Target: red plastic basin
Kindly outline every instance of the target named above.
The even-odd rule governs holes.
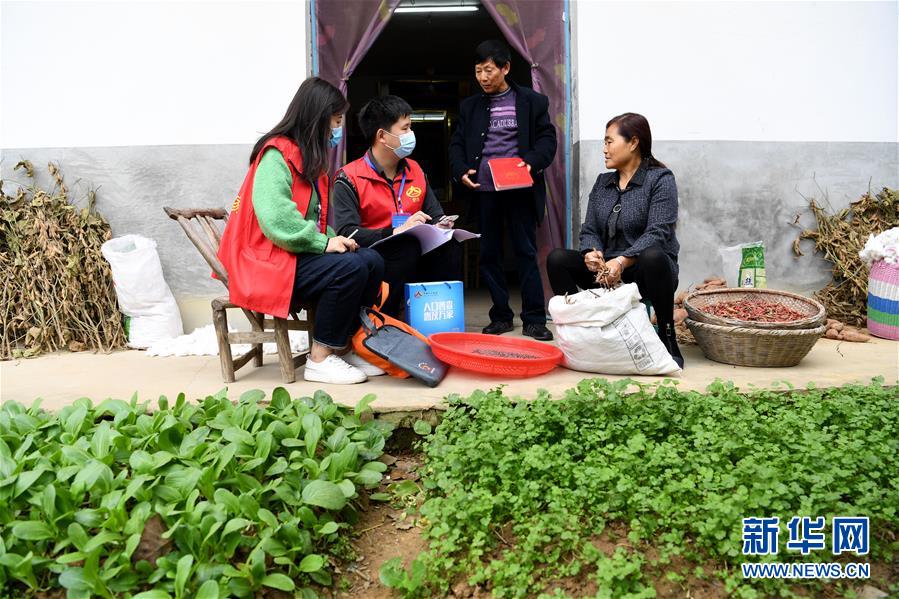
[[[560,349],[547,343],[518,338],[509,338],[476,333],[454,333],[436,333],[429,336],[432,351],[437,358],[448,364],[467,370],[488,374],[520,378],[539,375],[550,371],[562,361],[563,355]]]

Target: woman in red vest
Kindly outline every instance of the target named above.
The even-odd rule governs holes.
[[[342,135],[343,116],[349,106],[344,96],[330,83],[313,76],[302,83],[281,122],[257,141],[250,156],[250,168],[235,202],[217,254],[228,273],[230,301],[238,306],[284,318],[292,311],[298,311],[300,302],[316,302],[314,334],[304,373],[304,380],[337,384],[357,383],[384,372],[346,350],[351,336],[359,326],[359,307],[373,305],[383,276],[384,262],[376,251],[359,247],[354,240],[336,234],[327,224],[329,181],[327,173],[329,146],[337,145]]]

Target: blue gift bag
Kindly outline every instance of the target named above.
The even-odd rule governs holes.
[[[442,281],[440,282],[410,283],[405,285],[406,322],[421,333],[426,336],[439,332],[464,332],[464,302],[463,285],[461,281]]]

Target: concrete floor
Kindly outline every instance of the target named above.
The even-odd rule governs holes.
[[[191,399],[201,398],[224,388],[217,356],[151,357],[140,351],[122,351],[109,354],[60,353],[32,359],[0,362],[0,401],[13,400],[28,404],[40,396],[46,409],[58,409],[83,396],[99,401],[109,397],[127,399],[136,391],[142,400],[155,400],[160,395],[174,397],[182,391]],[[864,382],[881,375],[889,385],[899,380],[899,343],[874,338],[871,342],[859,344],[821,339],[800,364],[791,368],[751,368],[731,366],[707,360],[696,346],[682,347],[687,366],[679,379],[681,389],[702,390],[716,379],[732,380],[740,389],[767,388],[786,381],[798,388],[813,384],[820,386],[837,386],[852,382]],[[358,385],[344,386],[307,383],[302,378],[302,368],[297,373],[297,382],[286,386],[293,396],[310,395],[317,389],[324,389],[339,403],[353,405],[366,394],[373,393],[378,397],[372,405],[377,412],[414,412],[440,408],[444,398],[451,394],[468,395],[476,389],[488,390],[503,384],[507,395],[534,398],[538,389],[545,389],[556,398],[583,379],[601,375],[571,371],[560,367],[543,376],[524,379],[508,379],[480,375],[453,368],[438,387],[431,389],[412,379],[401,380],[383,376]],[[237,373],[237,382],[228,385],[230,396],[235,399],[245,390],[258,388],[270,393],[276,386],[283,386],[275,355],[267,355],[262,368],[246,367]],[[476,295],[466,298],[466,330],[477,331],[487,323],[487,297]],[[662,381],[663,377],[634,377],[637,381],[650,383]],[[604,376],[612,380],[626,377]],[[521,335],[519,327],[512,335]]]

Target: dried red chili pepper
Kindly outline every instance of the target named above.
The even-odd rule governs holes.
[[[532,354],[511,351],[507,351],[484,348],[477,348],[472,350],[472,353],[482,355],[496,357],[522,359],[532,360],[540,357]]]
[[[717,303],[702,309],[707,313],[724,318],[754,322],[790,322],[804,319],[806,315],[779,303],[744,299]]]

